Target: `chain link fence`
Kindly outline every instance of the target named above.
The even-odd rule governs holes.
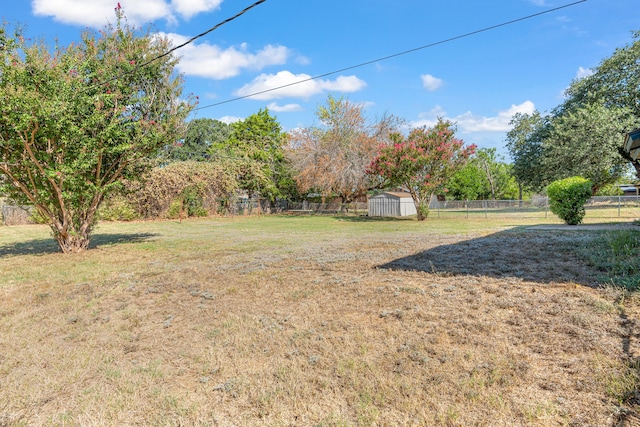
[[[545,218],[553,214],[549,211],[548,197],[536,197],[529,200],[490,200],[433,202],[430,207],[431,215],[443,217],[473,218],[495,216],[516,216],[524,218]],[[586,217],[597,218],[640,218],[640,196],[597,196],[589,199],[585,205]]]
[[[445,218],[459,218],[463,219],[499,217],[542,218],[553,216],[549,209],[547,197],[536,197],[529,200],[487,200],[459,201],[455,200],[439,201],[434,200],[430,206],[430,216]],[[272,202],[268,200],[246,199],[239,199],[230,203],[227,213],[233,215],[278,214],[282,213],[293,214],[344,214],[364,216],[368,215],[368,204],[364,202],[357,202],[345,204],[338,202],[321,203],[281,201]],[[587,218],[640,218],[640,196],[617,196],[603,197],[597,196],[588,200],[585,206]],[[11,205],[0,199],[0,224],[9,225],[29,224],[34,223],[30,206]]]

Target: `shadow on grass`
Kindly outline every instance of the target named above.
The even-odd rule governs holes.
[[[485,276],[502,279],[510,277],[539,283],[568,282],[591,286],[597,285],[597,280],[602,272],[585,264],[578,254],[576,249],[587,245],[601,233],[600,231],[567,231],[534,229],[520,226],[512,229],[448,245],[442,245],[380,265],[377,267],[393,270],[422,271],[447,276]]]
[[[52,238],[46,239],[37,239],[0,246],[0,257],[16,255],[42,255],[56,253],[61,253],[56,241]],[[113,245],[127,243],[138,243],[146,241],[158,235],[154,233],[132,233],[128,234],[120,233],[112,234],[96,234],[92,236],[89,250],[94,249],[99,246]]]

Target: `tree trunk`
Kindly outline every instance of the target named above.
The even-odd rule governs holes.
[[[429,214],[429,207],[431,196],[427,197],[423,197],[415,191],[410,191],[417,213],[417,220],[422,221],[426,220]]]
[[[59,217],[41,205],[37,205],[36,207],[40,213],[49,220],[49,225],[52,231],[53,236],[62,252],[66,254],[69,253],[78,253],[88,249],[92,232],[95,225],[97,209],[103,199],[103,195],[96,195],[92,204],[88,211],[84,212],[82,216],[75,221],[71,217],[72,214],[67,211]]]
[[[519,194],[518,198],[519,202],[519,207],[522,207],[523,203],[523,188],[521,183],[519,181],[518,184],[518,190]]]
[[[55,226],[51,226],[55,240],[56,240],[60,249],[64,253],[78,253],[88,249],[90,241],[90,237],[89,232],[60,232]]]
[[[636,172],[636,176],[640,181],[640,162],[636,161],[633,161],[632,164]]]

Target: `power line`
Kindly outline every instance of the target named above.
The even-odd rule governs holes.
[[[193,37],[187,41],[179,45],[174,47],[166,52],[140,65],[139,67],[143,67],[155,61],[172,53],[177,50],[182,48],[196,40],[206,35],[215,30],[223,25],[236,19],[251,9],[266,1],[267,0],[258,0],[235,15],[231,17],[226,19],[207,30]]]
[[[223,25],[232,21],[238,18],[253,8],[268,0],[258,0],[233,16],[222,21],[205,31],[191,38],[185,42],[147,61],[136,66],[133,70],[122,73],[110,79],[95,84],[94,87],[115,81],[128,74],[131,74],[157,60],[169,55],[177,50],[182,48],[217,29]]]
[[[315,80],[335,74],[361,67],[414,52],[478,34],[516,23],[550,13],[582,3],[588,0],[578,0],[578,1],[512,20],[449,38],[411,49],[396,53],[372,60],[314,76],[301,80],[276,87],[229,99],[200,107],[194,108],[194,111],[200,110],[252,97],[307,82]]]

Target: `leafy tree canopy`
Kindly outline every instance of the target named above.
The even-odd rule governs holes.
[[[628,170],[629,162],[619,154],[618,148],[623,144],[625,133],[633,127],[636,120],[627,108],[621,107],[608,108],[601,104],[593,103],[571,110],[564,110],[562,114],[555,116],[545,143],[545,154],[543,164],[546,171],[546,181],[553,181],[564,178],[581,175],[591,182],[593,194],[597,193],[600,188],[618,181]]]
[[[496,148],[485,148],[477,150],[468,163],[457,172],[447,184],[448,194],[454,198],[460,200],[497,199],[512,199],[516,197],[518,192],[517,185],[511,171],[511,166],[500,159],[496,152]]]
[[[590,105],[599,104],[606,108],[627,108],[630,115],[640,118],[640,30],[633,34],[631,43],[621,48],[617,48],[611,56],[602,60],[598,66],[592,70],[590,75],[573,81],[565,93],[566,100],[559,108],[556,114],[561,114],[566,110],[575,110]]]
[[[189,160],[196,161],[205,161],[209,159],[211,154],[210,149],[213,145],[226,143],[230,136],[232,127],[230,125],[215,119],[207,118],[198,118],[188,122],[185,138],[181,141],[176,141],[167,147],[169,160],[177,161],[185,161]]]
[[[512,117],[510,124],[512,128],[507,134],[507,147],[512,158],[512,173],[516,180],[519,186],[535,191],[541,191],[547,183],[545,177],[543,162],[544,156],[544,140],[548,131],[547,118],[542,116],[537,110],[532,114],[528,114],[518,113]]]
[[[381,183],[376,177],[367,174],[367,168],[375,157],[381,145],[389,145],[395,136],[399,136],[401,127],[405,121],[389,114],[375,120],[369,120],[366,116],[363,106],[341,98],[335,98],[330,95],[325,105],[319,106],[316,115],[323,126],[306,128],[291,133],[288,154],[296,171],[296,181],[301,192],[317,191],[325,197],[336,195],[341,196],[344,202],[348,203],[365,194],[369,190],[379,187]]]
[[[567,99],[544,118],[537,112],[531,115],[515,115],[512,120],[513,129],[507,134],[507,145],[514,162],[514,174],[519,183],[539,191],[552,181],[577,175],[583,176],[593,183],[593,192],[620,179],[626,173],[630,162],[636,169],[636,173],[640,178],[640,164],[632,161],[622,149],[625,133],[640,126],[640,32],[635,32],[632,43],[616,50],[610,57],[605,59],[587,76],[573,81],[565,93]]]
[[[135,30],[125,20],[121,10],[117,9],[117,25],[107,27],[101,32],[85,31],[80,41],[65,48],[57,46],[52,50],[41,41],[29,45],[19,30],[13,33],[5,26],[0,29],[0,173],[5,176],[1,191],[19,203],[32,204],[50,226],[62,252],[74,252],[86,249],[96,220],[96,212],[105,195],[124,178],[134,179],[148,164],[147,158],[168,142],[182,138],[183,122],[192,106],[181,98],[182,79],[173,72],[177,61],[173,56],[165,56],[142,67],[138,65],[167,51],[170,47],[168,40]]]
[[[243,120],[231,124],[228,139],[214,142],[209,149],[211,158],[229,158],[236,161],[240,188],[248,192],[249,196],[258,195],[274,200],[278,197],[285,197],[289,195],[293,186],[293,180],[288,162],[284,152],[284,147],[287,142],[287,135],[282,130],[281,126],[276,117],[271,115],[268,109],[262,109],[257,113],[252,115]]]

